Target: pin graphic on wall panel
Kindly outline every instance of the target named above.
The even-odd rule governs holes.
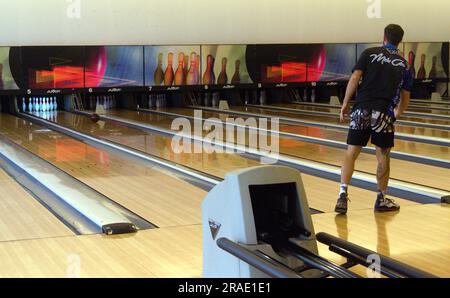
[[[184,59],[184,54],[182,51],[178,56],[178,67],[175,74],[175,85],[183,85],[184,79],[184,71],[183,67]]]
[[[196,80],[195,84],[199,84],[200,82],[201,77],[200,72],[200,66],[201,58],[199,54],[196,54],[196,65],[195,63],[196,68],[195,73],[196,71]]]
[[[185,54],[187,55],[184,55],[183,65],[184,77],[183,85],[186,85],[187,83],[187,78],[189,71],[189,55]]]
[[[158,65],[155,71],[154,76],[154,84],[158,86],[163,82],[164,78],[164,73],[162,68],[162,64],[163,54],[161,53],[159,53],[158,58]]]
[[[212,55],[208,55],[207,58],[207,66],[205,72],[203,76],[203,84],[207,84],[208,85],[213,84],[215,83],[214,66],[214,58]]]
[[[408,57],[408,62],[411,68],[411,70],[413,78],[415,78],[416,74],[415,68],[414,64],[415,66],[415,58],[416,56],[414,52],[412,51],[410,51]]]
[[[231,84],[240,84],[240,60],[236,60],[235,65],[235,71],[231,81]]]
[[[169,52],[168,57],[168,64],[165,72],[164,81],[164,85],[167,86],[171,86],[173,83],[174,79],[173,62],[173,53],[171,52]]]
[[[197,55],[194,51],[193,53],[192,51],[190,60],[191,60],[189,71],[187,75],[186,81],[187,85],[194,85],[198,84],[198,79],[197,70],[196,70],[198,62],[197,61]]]
[[[220,85],[224,85],[228,84],[228,77],[226,72],[227,62],[227,58],[225,57],[223,58],[222,59],[222,66],[221,71],[218,77],[217,83]]]
[[[418,79],[425,79],[426,75],[425,64],[426,56],[427,55],[423,54],[421,56],[421,65],[418,71],[417,76]]]
[[[437,67],[436,66],[437,62],[437,58],[438,57],[434,56],[432,58],[432,67],[431,69],[428,77],[431,78],[436,78],[437,74],[437,69],[436,71]]]
[[[3,65],[4,64],[0,63],[0,90],[4,88],[3,75]]]

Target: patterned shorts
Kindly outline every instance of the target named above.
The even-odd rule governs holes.
[[[366,109],[356,109],[352,111],[348,136],[346,144],[360,146],[366,146],[370,138],[372,144],[382,148],[390,148],[394,146],[394,137],[395,129],[394,124],[396,120],[390,113],[383,113],[378,111]]]

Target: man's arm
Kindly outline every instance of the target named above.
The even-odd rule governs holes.
[[[400,95],[400,102],[394,110],[394,115],[397,120],[401,115],[407,108],[409,104],[410,100],[410,93],[412,88],[413,82],[413,77],[412,72],[410,68],[407,68],[403,75],[403,80],[402,89]]]
[[[347,86],[345,95],[342,108],[341,107],[340,120],[340,121],[344,123],[345,117],[349,112],[350,110],[350,106],[349,102],[356,92],[359,84],[359,82],[363,74],[363,71],[359,70],[355,70],[352,75]]]
[[[410,91],[406,90],[402,90],[401,93],[401,97],[400,102],[394,111],[395,117],[397,120],[401,115],[407,108],[409,104],[410,100]]]

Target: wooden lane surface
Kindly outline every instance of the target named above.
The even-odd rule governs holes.
[[[450,174],[450,169],[427,165],[395,159],[391,160],[391,177],[396,179],[415,183],[450,191],[450,185],[447,178]],[[345,154],[345,150],[321,145],[283,138],[278,138],[280,153],[283,154],[333,165],[340,166]],[[154,122],[154,115],[149,113],[145,113],[128,110],[114,111],[112,114],[121,118],[154,125],[169,129],[173,119],[169,117],[164,121]],[[374,174],[376,173],[377,162],[375,156],[367,153],[361,153],[355,166],[356,170]],[[204,136],[208,133],[204,131]],[[271,141],[275,141],[274,137]]]
[[[437,159],[450,160],[450,148],[448,147],[396,139],[394,150],[397,151],[412,154],[421,155]],[[345,143],[347,139],[347,132],[342,130],[326,128],[315,127],[304,125],[298,125],[280,124],[279,130],[282,132],[292,133],[302,135],[318,138],[343,142]],[[225,122],[227,118],[241,118],[246,119],[246,117],[240,116],[235,116],[217,112],[203,111],[201,109],[203,119],[208,118],[218,118]],[[190,116],[194,116],[194,110],[187,108],[165,108],[159,110],[178,114],[181,116],[185,115]],[[166,125],[170,125],[171,121],[161,117],[158,122]],[[369,142],[368,146],[375,147]],[[115,113],[115,111],[110,111],[111,113]]]
[[[192,226],[176,227],[146,230],[133,234],[112,236],[96,235],[64,237],[41,240],[6,242],[0,243],[0,277],[74,277],[79,268],[80,277],[172,277],[182,277],[189,278],[202,276],[202,269],[201,224]]]
[[[365,247],[410,265],[442,277],[450,277],[450,230],[450,205],[431,204],[427,205],[405,206],[397,213],[374,213],[368,210],[356,211],[346,216],[337,216],[333,214],[322,214],[312,215],[316,233],[325,232]],[[343,263],[344,259],[329,251],[321,244],[321,254],[337,263]],[[365,270],[356,270],[360,273],[365,273]]]
[[[160,227],[195,224],[200,223],[201,219],[200,206],[206,192],[157,167],[152,168],[141,165],[137,162],[95,148],[66,136],[46,129],[10,115],[0,114],[0,132],[15,142],[64,171],[135,213]]]
[[[0,277],[65,277],[73,271],[67,266],[71,264],[68,260],[80,260],[80,277],[182,277],[189,278],[202,276],[202,225],[189,226],[165,228],[142,231],[133,235],[121,235],[110,237],[100,235],[78,236],[39,240],[35,240],[0,243]],[[336,217],[333,213],[312,215],[316,233],[325,232],[338,236],[426,271],[442,277],[450,277],[450,241],[450,207],[437,205],[418,205],[405,207],[398,213],[374,213],[370,210],[355,211],[346,217]],[[319,254],[341,265],[344,260],[323,245],[319,245]],[[352,270],[365,275],[365,269],[361,267]],[[26,254],[27,260],[22,259]]]
[[[280,117],[285,117],[309,121],[327,123],[343,125],[342,123],[339,123],[338,118],[335,116],[305,115],[303,114],[290,113],[279,111],[249,107],[234,106],[229,108],[232,111],[244,112],[260,114],[263,116]],[[400,133],[412,134],[417,135],[433,137],[446,138],[450,138],[450,132],[445,130],[427,128],[401,125],[397,124],[396,127],[396,131]]]
[[[90,135],[121,144],[154,156],[173,161],[177,163],[212,175],[218,177],[223,178],[226,173],[239,169],[260,165],[258,161],[249,159],[236,154],[216,153],[175,153],[172,149],[171,138],[169,137],[143,131],[108,122],[99,123],[95,124],[86,116],[63,112],[60,112],[58,116],[58,124],[71,128]],[[311,207],[320,211],[327,212],[333,212],[339,185],[335,182],[313,176],[302,174],[302,176]],[[358,188],[351,188],[350,192],[353,198],[349,208],[352,210],[364,209],[368,208],[372,209],[376,195],[374,192]],[[406,200],[396,199],[402,204],[409,205],[414,203]]]
[[[69,228],[60,221],[31,195],[1,169],[0,170],[0,242],[7,241],[14,241],[26,239],[34,239],[66,236],[75,234]]]

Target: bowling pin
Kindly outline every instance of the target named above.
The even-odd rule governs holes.
[[[49,110],[52,111],[53,111],[54,107],[53,101],[53,97],[50,97],[49,100]]]
[[[206,107],[210,106],[211,98],[210,96],[212,95],[208,92],[205,95],[204,102],[204,106]]]
[[[57,97],[54,97],[54,110],[57,111],[58,110],[58,106]]]
[[[207,58],[207,66],[205,72],[203,76],[203,81],[202,79],[203,84],[210,85],[215,83],[214,68],[214,58],[212,55],[208,55]]]
[[[425,64],[426,56],[427,55],[423,54],[421,56],[421,65],[418,71],[417,76],[418,79],[425,79],[426,75]]]
[[[184,77],[183,85],[186,85],[187,83],[187,78],[189,71],[188,67],[189,65],[189,55],[184,55],[183,65]]]
[[[236,60],[235,65],[235,72],[232,78],[231,83],[232,84],[240,84],[240,60]]]
[[[201,77],[200,72],[200,65],[201,59],[200,55],[196,55],[196,80],[195,85],[200,84]]]
[[[31,112],[33,111],[33,103],[32,98],[29,98],[28,111]]]
[[[220,85],[224,85],[228,84],[228,77],[226,71],[227,63],[227,59],[228,58],[224,57],[222,59],[222,66],[221,71],[218,77],[217,83]]]
[[[183,85],[184,79],[184,68],[183,70],[184,56],[185,56],[183,52],[180,52],[178,56],[178,67],[175,74],[175,80],[174,78],[175,85]]]
[[[196,71],[196,62],[197,56],[195,52],[194,52],[192,53],[191,54],[191,62],[188,74],[187,73],[186,84],[189,85],[193,85],[197,84],[198,80],[198,79]]]
[[[4,89],[3,73],[3,65],[4,64],[0,63],[0,90]]]
[[[432,61],[432,67],[431,69],[428,77],[431,78],[436,78],[437,74],[436,66],[437,62],[437,57],[435,56],[433,56]]]
[[[26,108],[25,97],[23,97],[22,100],[22,112],[26,112]]]
[[[416,75],[415,66],[415,53],[412,51],[410,51],[408,57],[409,62],[408,60],[408,62],[410,66],[411,70],[411,72],[414,79]]]
[[[312,89],[311,96],[311,102],[313,102],[314,103],[316,99],[316,90],[314,89]]]
[[[41,107],[40,102],[40,98],[37,98],[36,111],[37,112],[39,112]]]
[[[165,72],[164,79],[164,85],[166,86],[170,86],[172,85],[174,80],[173,63],[173,54],[171,51],[168,55],[168,64]]]
[[[160,106],[160,95],[157,95],[156,100],[156,108],[158,109]]]
[[[215,108],[218,108],[219,104],[219,92],[218,94],[217,92],[213,94],[212,102],[212,106]]]
[[[158,65],[154,73],[154,84],[158,86],[163,82],[164,78],[164,73],[162,68],[162,64],[163,54],[161,53],[159,53],[158,58]]]

